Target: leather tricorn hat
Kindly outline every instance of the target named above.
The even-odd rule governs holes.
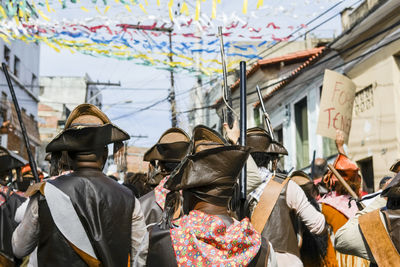
[[[250,147],[251,147],[251,152],[262,152],[267,153],[271,142],[271,137],[269,133],[265,130],[261,128],[257,127],[247,129],[246,136],[246,145]]]
[[[400,198],[400,173],[398,173],[387,186],[382,192],[381,194],[383,197],[396,198]]]
[[[212,129],[206,126],[202,125],[197,125],[193,130],[191,142],[190,153],[193,154],[199,151],[200,151],[217,147],[225,145],[229,145],[229,144],[219,133]]]
[[[69,151],[83,152],[92,151],[102,148],[111,143],[114,143],[114,151],[118,150],[116,147],[120,148],[122,145],[122,141],[128,140],[131,137],[124,131],[110,122],[107,116],[99,109],[95,106],[90,104],[81,104],[73,110],[67,120],[64,130],[49,143],[46,148],[46,152]]]
[[[231,146],[215,131],[205,126],[200,125],[194,128],[191,143],[191,152],[173,172],[164,187],[172,191],[183,190],[188,190],[204,201],[216,204],[226,204],[227,200],[232,197],[233,191],[233,187],[242,168],[248,157],[250,151],[250,147],[236,146]]]
[[[164,132],[161,136],[157,143],[146,152],[143,159],[145,161],[149,161],[158,160],[172,162],[179,162],[187,155],[190,143],[190,139],[187,133],[183,130],[179,128],[171,128]]]
[[[25,159],[9,150],[1,146],[0,147],[0,172],[2,172],[13,169],[22,167],[26,164],[28,163]]]
[[[292,180],[298,184],[300,186],[301,186],[308,183],[312,182],[310,178],[304,171],[298,170],[293,172],[292,172],[291,176],[290,174],[291,180]]]
[[[267,152],[267,153],[271,154],[288,155],[288,152],[284,146],[280,143],[274,140],[273,140],[269,146]]]
[[[399,173],[400,169],[400,160],[396,160],[396,162],[390,167],[390,171],[397,173]]]
[[[228,199],[232,197],[233,193],[233,188],[239,174],[249,155],[250,148],[241,146],[221,146],[200,151],[194,154],[187,156],[171,175],[164,187],[172,191],[185,190],[189,190],[204,201],[216,204],[225,204]]]

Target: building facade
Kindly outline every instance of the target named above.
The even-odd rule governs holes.
[[[0,48],[1,60],[7,64],[8,69],[19,104],[31,147],[34,156],[37,156],[39,147],[41,143],[38,130],[37,122],[38,118],[39,86],[38,82],[39,72],[40,46],[36,43],[27,44],[18,40],[8,42],[0,41]],[[1,102],[0,109],[1,113],[0,118],[1,125],[0,134],[2,146],[16,152],[26,159],[28,158],[24,143],[23,137],[16,112],[3,70],[1,70],[0,80]]]
[[[389,168],[394,161],[400,157],[400,119],[398,111],[400,74],[400,25],[398,21],[398,15],[400,11],[400,2],[395,0],[389,1],[364,1],[364,2],[354,10],[346,10],[342,13],[343,33],[329,44],[321,56],[310,61],[286,79],[274,87],[269,88],[263,92],[263,99],[269,113],[274,130],[282,135],[282,142],[289,151],[289,155],[285,161],[285,169],[304,169],[309,165],[315,150],[317,157],[331,158],[336,152],[333,140],[316,135],[319,107],[324,71],[328,69],[341,73],[352,79],[356,86],[356,95],[353,110],[353,117],[348,146],[348,156],[359,165],[363,180],[363,190],[370,192],[376,190],[382,177],[389,174]],[[260,110],[260,103],[256,103],[254,108]]]

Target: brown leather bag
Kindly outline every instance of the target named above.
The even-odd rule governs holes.
[[[282,183],[275,181],[272,177],[266,186],[254,211],[251,217],[252,224],[256,230],[260,233],[262,232],[267,222],[278,199],[281,192],[290,179],[288,176]]]
[[[370,249],[378,266],[382,267],[386,267],[397,266],[400,264],[400,256],[391,239],[388,233],[385,228],[380,216],[380,210],[378,209],[371,212],[360,216],[358,220],[362,233],[365,238]]]

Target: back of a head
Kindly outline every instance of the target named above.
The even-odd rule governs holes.
[[[314,168],[314,177],[312,178],[316,179],[320,178],[324,176],[328,170],[327,162],[325,159],[321,158],[317,158],[315,159]]]
[[[66,122],[65,129],[48,144],[46,148],[46,152],[58,153],[66,151],[72,162],[74,168],[84,167],[102,169],[108,154],[107,144],[114,143],[114,149],[122,147],[122,141],[129,140],[129,135],[118,127],[112,124],[108,118],[100,109],[93,105],[89,104],[80,104],[71,113]]]
[[[205,126],[196,126],[193,132],[190,153],[185,159],[171,175],[165,186],[169,190],[174,191],[183,190],[184,196],[184,210],[187,212],[194,208],[194,205],[199,202],[204,202],[227,209],[229,201],[232,196],[234,186],[237,181],[237,177],[248,156],[249,149],[241,146],[230,146],[217,132]]]

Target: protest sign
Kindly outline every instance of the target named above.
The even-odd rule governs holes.
[[[327,69],[325,71],[323,85],[317,129],[317,134],[334,139],[336,138],[336,130],[340,130],[344,132],[344,139],[345,143],[348,143],[349,134],[351,127],[353,106],[355,95],[356,86],[350,79],[336,72]]]

